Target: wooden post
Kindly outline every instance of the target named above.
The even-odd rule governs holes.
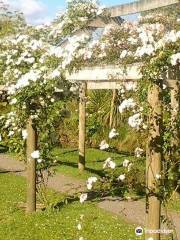
[[[27,126],[27,132],[28,134],[26,143],[26,147],[27,165],[27,207],[26,211],[29,213],[36,211],[36,160],[31,157],[31,153],[36,150],[36,133],[32,125],[32,120],[33,119],[29,118]]]
[[[85,167],[85,144],[86,126],[86,94],[87,86],[86,82],[82,82],[79,91],[79,158],[78,167],[81,172],[84,171]]]
[[[110,115],[109,127],[112,128],[113,126],[113,117],[114,113],[113,115],[114,111],[114,107],[117,93],[117,90],[115,89],[113,89],[112,96],[111,104]]]
[[[175,178],[173,182],[174,191],[173,196],[177,196],[176,190],[174,189],[177,189],[179,176],[178,170],[179,162],[178,164],[179,155],[179,151],[178,151],[180,144],[180,132],[179,127],[180,121],[179,117],[180,111],[180,85],[179,78],[180,80],[179,67],[178,70],[173,72],[169,71],[169,78],[172,79],[168,81],[168,87],[170,88],[171,100],[171,161],[173,161],[173,166],[172,171],[174,172],[175,176]]]
[[[148,99],[150,107],[149,124],[149,133],[147,154],[146,179],[148,194],[147,196],[148,206],[146,218],[146,230],[153,231],[159,230],[160,228],[161,204],[161,202],[157,195],[158,191],[157,182],[160,181],[156,178],[156,174],[161,174],[162,146],[162,86],[159,85],[159,83],[153,83],[149,90],[148,95]],[[147,239],[151,237],[154,240],[160,240],[160,233],[149,233],[147,231],[146,238]]]
[[[180,109],[180,84],[178,80],[172,80],[170,81],[174,83],[170,86],[171,90],[171,121],[172,133],[171,142],[172,152],[176,152],[178,147],[180,143],[180,135],[179,124],[178,117]]]

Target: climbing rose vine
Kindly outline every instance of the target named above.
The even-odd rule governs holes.
[[[70,90],[76,89],[73,84],[66,80],[66,76],[74,71],[81,69],[88,66],[114,64],[123,67],[125,71],[128,64],[132,64],[136,63],[139,67],[142,77],[138,84],[133,82],[123,83],[119,90],[122,98],[119,107],[120,114],[126,114],[128,123],[136,131],[146,132],[148,128],[147,122],[149,111],[147,100],[147,87],[158,80],[161,82],[165,75],[167,77],[170,71],[178,73],[180,64],[180,32],[179,19],[173,18],[159,14],[142,17],[138,21],[133,23],[124,20],[120,25],[114,24],[108,24],[98,36],[94,37],[93,30],[88,27],[88,24],[98,17],[103,21],[107,20],[108,15],[104,7],[98,5],[96,1],[84,0],[73,0],[68,2],[67,10],[63,13],[58,15],[56,19],[48,26],[44,26],[32,28],[25,27],[22,34],[14,34],[0,39],[1,51],[0,58],[1,80],[1,84],[5,84],[8,90],[8,99],[10,106],[9,111],[5,114],[1,116],[1,126],[0,141],[9,142],[12,147],[18,151],[24,148],[27,136],[26,127],[27,120],[31,118],[34,127],[36,126],[38,134],[38,149],[32,154],[38,161],[40,167],[48,168],[52,164],[50,156],[50,151],[52,148],[51,135],[55,130],[57,122],[63,117],[64,104],[67,99],[73,96]],[[128,162],[124,159],[122,172],[118,172],[118,177],[115,173],[116,169],[116,164],[110,156],[102,166],[105,172],[105,177],[99,180],[95,178],[88,179],[87,184],[89,190],[99,183],[99,191],[103,188],[114,192],[117,185],[123,194],[127,190],[127,186],[133,185],[133,179],[129,183],[130,174],[133,164]],[[163,86],[164,100],[167,104],[167,116],[165,129],[168,133],[169,102],[167,86]],[[104,139],[100,144],[100,149],[105,150],[110,149],[109,139]],[[140,145],[135,152],[136,158],[141,157],[143,150]],[[119,133],[114,129],[109,133],[109,138],[117,137]],[[80,196],[80,201],[83,202],[89,197],[85,194]],[[168,146],[168,137],[164,133],[164,138]],[[167,151],[167,147],[163,149]]]

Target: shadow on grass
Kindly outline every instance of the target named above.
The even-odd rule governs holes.
[[[61,210],[64,206],[68,204],[68,205],[74,203],[74,202],[78,202],[79,201],[79,197],[75,196],[71,195],[73,196],[69,196],[58,202],[53,206],[51,207],[56,210]]]
[[[78,168],[78,164],[74,162],[64,161],[59,160],[57,163],[59,164],[55,166],[57,166],[61,165],[62,163],[62,165],[77,169]],[[85,170],[90,173],[95,174],[101,177],[104,177],[105,175],[103,171],[104,170],[99,170],[87,167],[86,166]],[[103,159],[102,161],[104,161]]]
[[[144,199],[144,196],[135,196],[133,197],[129,200],[128,198],[124,197],[122,192],[118,195],[112,196],[112,194],[109,190],[109,192],[97,191],[90,191],[92,192],[88,192],[88,197],[86,202],[88,203],[90,202],[96,204],[100,203],[104,201],[114,202],[131,201],[135,201],[133,202],[140,200],[140,199]],[[53,209],[60,211],[64,206],[72,204],[75,202],[79,202],[80,200],[78,195],[79,195],[83,192],[79,192],[75,194],[77,195],[70,195],[66,197],[62,200],[58,202],[52,206],[50,207]]]
[[[116,148],[110,147],[112,148],[106,149],[108,150],[103,150],[103,152],[112,153],[118,154],[123,156],[121,157],[127,157],[134,156],[134,153],[132,152],[125,151],[121,151]],[[93,149],[99,150],[99,148],[95,148]]]
[[[78,149],[73,149],[75,150],[70,150],[62,152],[61,154],[67,154],[75,152],[78,152]]]
[[[21,173],[25,171],[21,170],[0,170],[0,174],[14,173]]]
[[[119,150],[115,148],[110,148],[107,150],[103,150],[103,152],[110,153],[114,153],[122,155],[122,157],[127,157],[134,156],[134,152],[122,151]],[[68,150],[60,153],[63,154],[67,154],[77,152],[78,154],[78,149],[74,149],[72,150]],[[91,149],[99,150],[99,148],[95,147]]]

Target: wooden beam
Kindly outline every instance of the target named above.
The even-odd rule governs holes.
[[[146,230],[152,231],[156,231],[160,229],[161,204],[161,202],[158,196],[158,181],[160,181],[156,176],[161,174],[162,149],[162,111],[162,84],[154,83],[149,87],[148,96],[148,100],[150,108],[149,121],[149,132],[147,153],[146,180],[148,192],[147,197],[147,203],[148,209],[147,207],[146,224]],[[152,238],[154,240],[160,240],[160,233],[147,233],[146,239]]]
[[[135,64],[127,65],[126,67],[122,66],[112,65],[107,65],[91,67],[86,67],[81,70],[73,72],[70,75],[67,71],[64,77],[68,80],[72,82],[87,82],[87,88],[90,89],[119,89],[121,83],[128,81],[138,81],[142,76],[140,72],[140,68],[142,67],[142,63],[137,63]],[[164,80],[164,83],[169,87],[175,86],[174,85],[176,81],[172,79],[168,79],[170,80]],[[7,88],[1,84],[0,88],[7,92]]]
[[[88,22],[88,27],[99,28],[104,28],[109,25],[119,26],[123,21],[124,20],[120,17],[119,16],[115,18],[111,18],[110,16],[106,17],[103,18],[99,17],[98,17],[89,23]]]
[[[93,81],[95,82],[87,82],[87,89],[90,90],[102,90],[102,89],[106,90],[104,89],[109,90],[120,89],[122,85],[122,81],[120,82],[116,82],[108,81],[110,82],[105,81],[97,82]]]
[[[27,132],[28,134],[26,143],[26,147],[27,165],[27,207],[26,211],[29,213],[36,211],[36,159],[32,158],[31,154],[36,150],[37,140],[36,133],[34,129],[33,130],[32,120],[30,117],[27,124]]]
[[[117,82],[121,80],[137,80],[141,78],[142,76],[140,72],[140,68],[141,64],[134,64],[132,65],[128,65],[127,67],[121,66],[111,65],[92,67],[87,67],[79,71],[74,72],[71,74],[66,73],[66,76],[67,80],[72,81],[106,81],[110,82],[112,78],[113,83],[116,79],[117,81]]]
[[[179,0],[144,0],[140,2],[138,1],[126,4],[114,6],[107,9],[111,16],[112,17],[122,16],[139,13],[140,12],[142,12],[159,8],[164,7],[175,4],[179,2]]]
[[[84,171],[85,167],[85,148],[86,124],[86,91],[87,87],[86,82],[82,82],[79,91],[79,158],[78,167],[80,171],[80,172]]]

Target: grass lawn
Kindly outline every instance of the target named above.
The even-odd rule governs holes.
[[[74,202],[68,205],[63,206],[61,209],[55,210],[50,209],[48,210],[38,212],[31,215],[27,215],[21,210],[16,207],[17,203],[25,200],[25,179],[15,175],[1,172],[0,175],[0,240],[77,240],[81,237],[85,240],[127,240],[144,239],[141,237],[136,237],[134,233],[134,226],[126,223],[119,218],[103,211],[95,206],[93,203],[80,204],[79,202]],[[61,199],[61,195],[55,193],[51,193],[51,200],[57,202],[58,198]],[[82,230],[78,230],[77,226],[80,222],[82,226]],[[81,221],[81,215],[85,215]]]
[[[133,159],[135,158],[133,156],[129,156],[125,154],[120,154],[97,150],[99,149],[87,149],[86,152],[86,169],[81,175],[78,170],[77,166],[78,160],[78,150],[76,149],[67,149],[55,148],[53,151],[53,155],[55,156],[58,161],[58,163],[55,168],[58,172],[76,177],[80,179],[86,179],[91,176],[101,176],[103,173],[103,164],[105,160],[109,157],[111,157],[116,163],[117,167],[121,165],[124,159],[134,160]],[[142,161],[139,165],[141,168],[143,165]]]
[[[172,198],[172,200],[170,200],[167,206],[168,208],[169,209],[174,211],[180,213],[180,195],[179,194],[175,194]]]

